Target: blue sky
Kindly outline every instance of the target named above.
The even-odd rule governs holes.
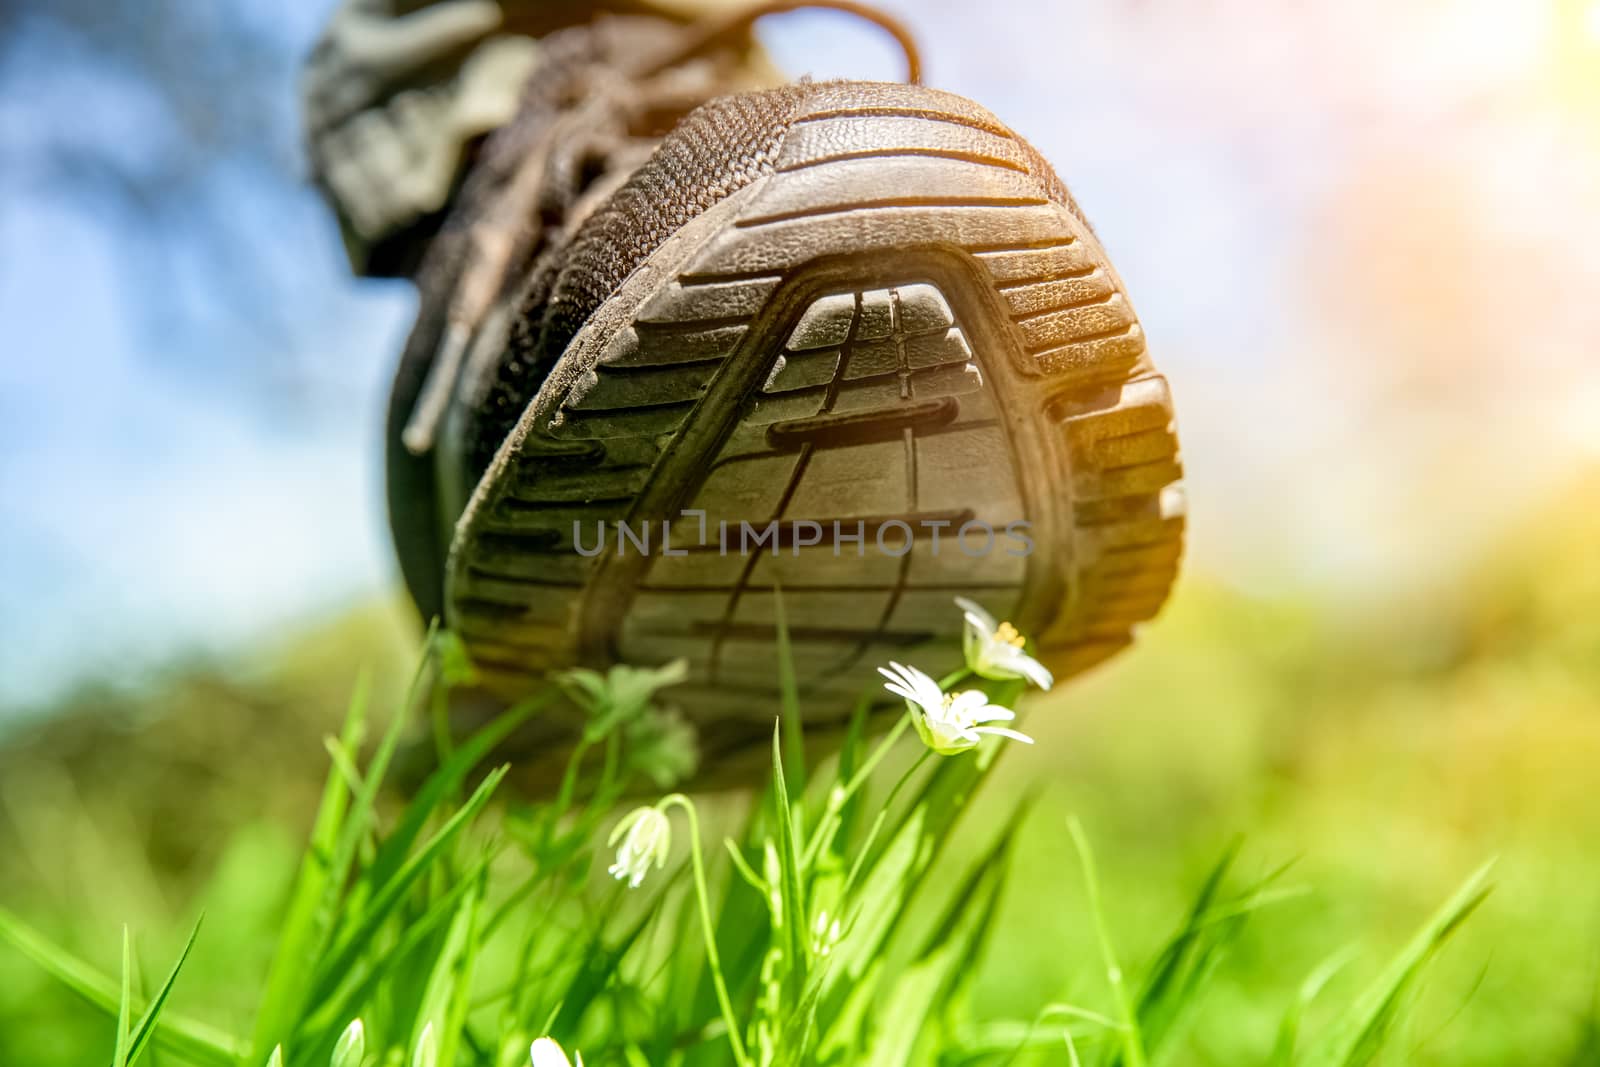
[[[1596,207],[1595,140],[1572,140],[1600,111],[1594,85],[1559,64],[1600,59],[1594,42],[1572,44],[1568,4],[1452,3],[1401,16],[1373,0],[1268,16],[1249,3],[938,3],[894,4],[920,32],[930,83],[979,99],[1055,161],[1116,259],[1180,405],[1198,566],[1237,582],[1371,588],[1443,563],[1498,527],[1495,514],[1534,498],[1600,449],[1600,386],[1585,343],[1600,338],[1593,315],[1563,300],[1597,281],[1594,221],[1571,221]],[[131,677],[189,650],[224,651],[388,589],[395,579],[380,502],[380,420],[387,379],[414,301],[404,284],[350,279],[330,221],[291,168],[248,162],[209,169],[193,193],[232,227],[224,257],[196,253],[182,240],[154,256],[137,217],[94,210],[0,167],[0,320],[9,326],[0,380],[0,705],[35,702],[78,677]],[[44,38],[31,69],[10,72],[30,89],[0,98],[0,149],[18,161],[46,137],[90,142],[136,168],[158,164],[175,143],[170,117],[119,69],[56,63]],[[797,74],[896,77],[899,62],[876,34],[826,14],[774,19],[765,31],[781,66]],[[268,28],[279,86],[262,120],[269,135],[293,146],[293,58],[308,49],[326,3],[264,4],[229,7]],[[1516,261],[1554,307],[1536,326],[1490,307],[1501,283],[1465,266]],[[274,279],[260,321],[218,296],[235,273]],[[1561,381],[1556,415],[1520,419],[1529,370]],[[1466,458],[1471,494],[1451,480]],[[1424,499],[1428,517],[1396,535]]]

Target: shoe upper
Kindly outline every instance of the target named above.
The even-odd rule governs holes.
[[[588,318],[645,259],[684,224],[774,169],[789,121],[816,85],[805,82],[718,98],[691,113],[611,198],[591,215],[561,254],[551,259],[523,297],[504,356],[475,411],[470,454],[474,474],[483,470],[567,345]]]
[[[772,83],[774,73],[748,34],[736,34],[671,69],[640,77],[639,68],[683,40],[686,26],[673,18],[618,15],[553,33],[540,41],[541,60],[523,87],[516,116],[488,137],[415,270],[421,303],[391,388],[386,435],[386,494],[391,528],[406,585],[423,618],[442,617],[444,562],[464,483],[468,488],[518,414],[517,399],[533,395],[545,366],[526,362],[536,349],[560,355],[553,338],[573,332],[621,277],[713,193],[717,178],[710,169],[694,200],[664,200],[653,209],[637,184],[628,197],[641,206],[623,217],[606,202],[680,120],[713,98]],[[432,379],[442,377],[453,398],[453,447],[412,448],[402,440]],[[491,306],[517,311],[514,328],[477,337],[477,348],[498,348],[493,359],[472,367],[442,368],[440,357],[453,324],[461,321],[477,336]],[[671,172],[680,180],[692,167],[680,157]],[[631,216],[646,222],[649,231],[630,235]],[[550,340],[540,341],[548,317]]]

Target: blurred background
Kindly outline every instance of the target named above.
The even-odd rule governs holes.
[[[1600,1063],[1600,472],[1600,1],[1572,0],[1350,0],[1269,5],[1244,0],[886,1],[920,32],[929,83],[977,98],[1057,164],[1121,270],[1178,404],[1192,526],[1186,572],[1173,603],[1131,654],[1040,704],[1029,728],[1050,741],[1014,760],[1016,782],[1044,784],[1009,921],[1019,933],[982,988],[998,1004],[1061,999],[1095,983],[1077,896],[1059,886],[1072,862],[1060,814],[1079,810],[1098,842],[1131,954],[1153,946],[1205,866],[1236,832],[1263,869],[1291,859],[1311,894],[1258,925],[1253,954],[1226,962],[1215,1001],[1219,1025],[1195,1025],[1193,1063],[1259,1060],[1301,976],[1346,944],[1357,952],[1337,982],[1358,985],[1468,870],[1498,854],[1500,888],[1445,960],[1394,1063]],[[207,907],[190,1012],[231,1021],[251,1000],[223,977],[257,973],[325,762],[320,741],[364,664],[382,699],[402,686],[417,640],[389,550],[381,500],[380,411],[415,298],[405,283],[352,280],[332,221],[306,182],[297,126],[297,71],[330,10],[329,0],[7,0],[0,21],[0,446],[0,900],[97,961],[114,964],[118,924],[131,921],[160,958]],[[103,1044],[97,1022],[19,960],[0,950],[0,1063],[81,1063]],[[895,78],[899,62],[883,40],[835,15],[801,14],[766,21],[762,38],[789,72]]]

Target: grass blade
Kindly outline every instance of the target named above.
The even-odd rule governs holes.
[[[780,696],[781,718],[787,755],[786,774],[798,796],[803,796],[806,783],[806,762],[804,748],[803,724],[798,695],[798,685],[793,661],[791,640],[781,588],[775,586],[773,591],[776,634],[776,656]]]
[[[1295,1060],[1295,1052],[1304,1013],[1325,986],[1353,957],[1353,953],[1348,947],[1326,960],[1312,971],[1300,987],[1295,998],[1280,1024],[1277,1039],[1269,1061],[1270,1067],[1293,1067]]]
[[[312,833],[292,893],[258,1013],[249,1059],[259,1062],[269,1049],[281,1043],[294,1018],[297,993],[314,958],[315,946],[319,942],[318,922],[330,882],[330,862],[345,819],[349,794],[337,769],[330,766]],[[352,694],[338,742],[348,752],[357,748],[364,728],[368,693],[367,677],[363,674]]]
[[[307,984],[312,991],[311,1000],[319,1001],[331,994],[378,927],[394,910],[403,895],[482,809],[508,771],[510,766],[501,766],[484,779],[472,796],[382,888],[363,911],[359,920],[318,965],[316,982]]]
[[[111,1067],[126,1067],[129,1059],[129,1026],[131,1019],[132,950],[130,930],[125,923],[122,929],[122,951],[121,986],[116,1025],[116,1038]]]
[[[427,661],[426,656],[413,678],[404,701],[393,716],[359,783],[335,845],[330,864],[318,921],[319,947],[334,936],[340,900],[362,843],[372,831],[377,797],[407,721],[408,712],[415,702]],[[363,883],[362,889],[370,891],[371,883]]]
[[[331,1038],[355,1014],[357,1007],[370,997],[387,974],[421,948],[427,940],[455,915],[461,900],[476,884],[486,867],[486,863],[471,870],[460,882],[432,904],[427,911],[410,922],[394,944],[366,962],[365,973],[342,984],[338,992],[321,1003],[296,1029],[301,1035],[322,1033],[330,1039],[326,1042],[331,1048]]]
[[[1086,894],[1109,985],[1112,992],[1119,1020],[1123,1062],[1129,1067],[1144,1067],[1146,1059],[1139,1027],[1139,1021],[1130,1001],[1106,922],[1100,895],[1100,884],[1093,854],[1082,826],[1076,815],[1068,818],[1068,827],[1084,873]]]
[[[448,1064],[456,1062],[457,1048],[465,1023],[465,1012],[479,941],[481,926],[479,919],[484,890],[482,875],[469,883],[470,888],[458,905],[440,951],[436,957],[421,1000],[414,1013],[417,1031],[412,1041],[421,1041],[421,1027],[436,1019],[442,1024],[436,1029],[439,1059]]]
[[[1372,1061],[1387,1036],[1404,995],[1450,937],[1491,892],[1488,877],[1493,861],[1476,870],[1429,920],[1378,977],[1339,1018],[1304,1060],[1306,1067],[1360,1067]]]
[[[380,886],[387,882],[400,867],[438,805],[459,789],[473,769],[520,726],[559,695],[559,690],[552,687],[534,697],[520,703],[484,725],[453,751],[445,761],[431,773],[409,803],[394,828],[384,839],[366,877],[372,885]]]
[[[791,1005],[798,1001],[804,990],[809,956],[805,942],[807,906],[803,887],[799,850],[782,757],[779,729],[775,728],[772,741],[773,781],[776,815],[780,877],[779,892],[781,898],[786,960],[788,965],[785,983]]]
[[[893,986],[865,1064],[931,1062],[931,1051],[926,1043],[928,1034],[948,1032],[950,1006],[960,1000],[976,969],[976,962],[995,919],[999,897],[1009,869],[1008,856],[1027,807],[1025,803],[1016,810],[991,845],[971,867],[969,874],[945,902],[944,912],[927,937],[922,952]]]
[[[180,972],[186,962],[198,936],[201,920],[197,920],[179,956],[162,985],[150,1002],[135,1028],[127,1050],[129,1064],[135,1063],[154,1034],[156,1026]]]
[[[597,929],[582,951],[583,962],[559,997],[560,1010],[549,1028],[558,1033],[575,1033],[587,1009],[613,981],[622,962],[659,912],[663,902],[658,899],[657,903],[613,944],[606,945],[603,929]]]
[[[944,987],[947,968],[954,954],[950,946],[913,964],[903,972],[885,1000],[878,1030],[862,1063],[868,1064],[900,1065],[909,1064],[919,1038],[923,1036],[926,1020],[938,1002],[940,992]]]
[[[120,1011],[120,985],[86,962],[54,944],[10,913],[0,907],[0,937],[89,1003],[114,1017]],[[229,1035],[205,1024],[166,1013],[153,1035],[155,1043],[198,1064],[232,1067],[245,1055],[245,1049]]]
[[[1235,838],[1211,867],[1181,925],[1163,947],[1148,977],[1143,981],[1135,1010],[1145,1056],[1156,1058],[1164,1046],[1175,1041],[1184,1023],[1193,1016],[1205,988],[1229,948],[1240,934],[1253,912],[1289,894],[1287,890],[1274,893],[1267,888],[1289,869],[1282,866],[1247,888],[1224,896],[1225,885],[1241,848],[1241,841]]]
[[[923,876],[940,855],[957,821],[994,766],[1003,746],[992,746],[958,757],[941,758],[918,792],[885,844],[862,860],[854,896],[858,903],[852,919],[852,934],[833,951],[825,981],[824,998],[830,1001],[829,1015],[849,996],[852,983],[859,982],[875,963],[909,911],[908,905],[924,884]]]

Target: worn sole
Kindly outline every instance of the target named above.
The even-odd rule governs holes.
[[[1148,362],[1144,334],[1099,241],[1074,210],[1053,198],[1035,154],[986,111],[954,95],[903,85],[853,83],[820,90],[788,131],[776,171],[720,202],[672,236],[585,324],[476,487],[454,533],[446,581],[447,620],[464,638],[490,689],[525,692],[531,678],[567,665],[688,659],[692,680],[674,696],[699,724],[705,758],[722,764],[769,732],[777,689],[775,626],[780,588],[808,725],[821,733],[843,722],[883,661],[919,662],[938,675],[958,661],[961,617],[951,600],[969,596],[1036,638],[1041,659],[1065,678],[1119,651],[1162,604],[1177,572],[1183,536],[1181,473],[1169,388]]]

